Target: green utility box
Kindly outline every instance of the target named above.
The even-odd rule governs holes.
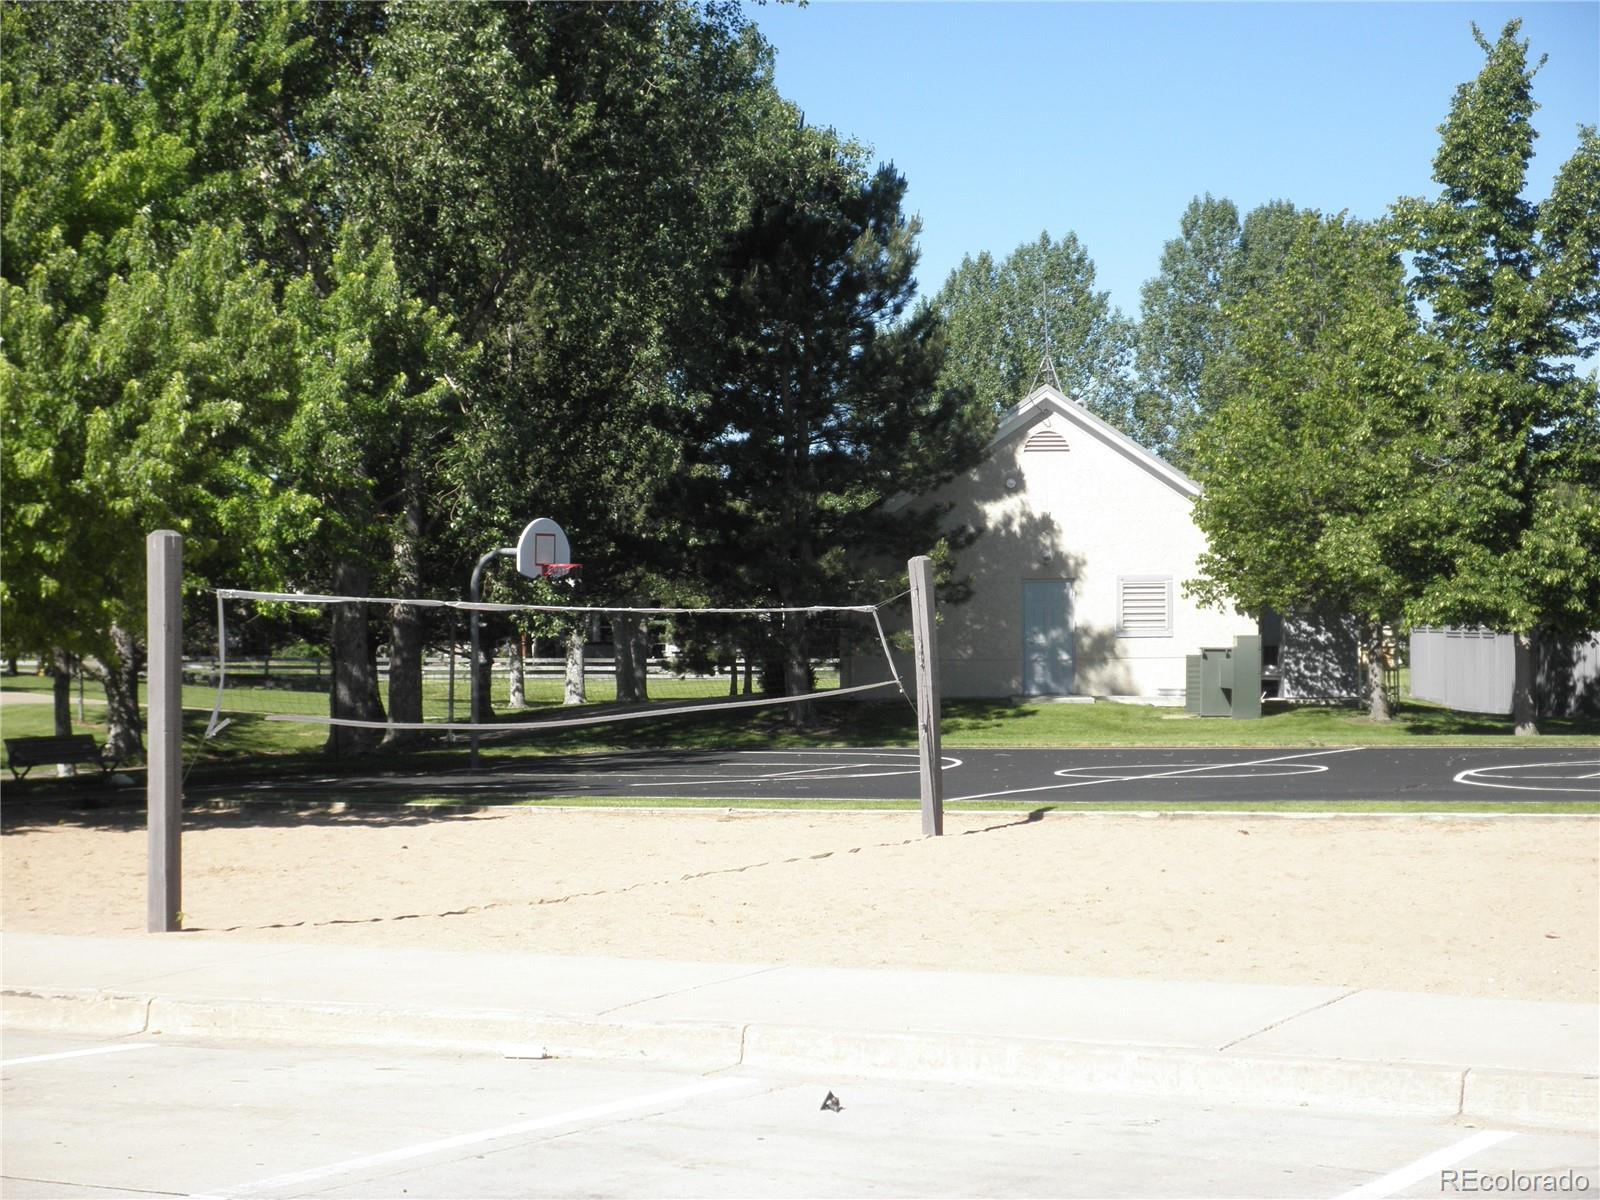
[[[1259,635],[1241,635],[1235,637],[1231,656],[1230,705],[1233,719],[1259,719],[1262,714],[1262,675],[1263,671],[1262,640]]]
[[[1230,650],[1222,647],[1202,648],[1199,654],[1187,656],[1186,668],[1186,709],[1202,717],[1229,716],[1231,712],[1227,688],[1231,686],[1231,670],[1227,670]]]
[[[1186,658],[1186,711],[1205,717],[1231,717],[1235,719],[1253,719],[1261,717],[1261,692],[1262,658],[1261,638],[1256,635],[1236,636],[1232,647],[1210,647]]]

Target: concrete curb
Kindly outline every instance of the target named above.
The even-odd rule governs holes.
[[[1600,1078],[1596,1075],[1280,1055],[1243,1055],[1155,1045],[1119,1045],[1034,1038],[890,1030],[840,1030],[773,1023],[604,1021],[509,1010],[422,1010],[357,1004],[273,1002],[242,998],[192,999],[100,991],[0,989],[0,1017],[7,1026],[109,1037],[152,1035],[377,1047],[392,1046],[453,1052],[625,1060],[708,1070],[728,1068],[923,1079],[932,1082],[1026,1085],[1078,1092],[1183,1098],[1218,1103],[1429,1117],[1558,1130],[1592,1130],[1600,1110]]]
[[[1467,1071],[1463,1094],[1463,1113],[1475,1119],[1488,1123],[1584,1130],[1592,1134],[1600,1127],[1600,1077],[1593,1075],[1477,1068]]]
[[[239,998],[192,999],[154,995],[119,995],[91,989],[41,990],[0,989],[0,1022],[11,1027],[109,1037],[148,1035],[378,1047],[393,1046],[463,1053],[547,1052],[552,1057],[626,1059],[712,1070],[739,1065],[744,1031],[740,1025],[711,1023],[599,1022],[511,1010],[426,1010],[331,1002],[278,1002]]]
[[[0,991],[0,1025],[27,1029],[110,1037],[132,1036],[146,1032],[151,998],[113,994],[96,989],[43,991],[7,988]]]
[[[1287,1057],[1227,1055],[1177,1047],[1104,1045],[1037,1039],[913,1033],[837,1033],[824,1030],[751,1026],[743,1065],[760,1068],[917,1077],[952,1082],[984,1081],[1053,1087],[1068,1091],[1176,1097],[1222,1103],[1388,1113],[1413,1116],[1454,1117],[1459,1115],[1464,1068]]]

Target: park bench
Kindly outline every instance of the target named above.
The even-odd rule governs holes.
[[[104,773],[116,768],[119,760],[96,742],[93,736],[88,734],[4,739],[8,764],[14,778],[24,778],[29,770],[35,766],[62,763],[93,763]]]

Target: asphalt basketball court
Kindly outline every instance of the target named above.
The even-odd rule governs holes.
[[[1600,751],[1591,748],[1467,749],[1461,748],[1345,747],[1314,749],[951,749],[943,753],[945,801],[1031,807],[1055,803],[1209,805],[1227,801],[1418,802],[1474,801],[1575,803],[1600,801]],[[917,751],[908,748],[693,751],[647,751],[600,755],[563,755],[496,763],[490,750],[482,767],[417,774],[262,783],[258,790],[383,792],[497,801],[599,796],[636,798],[880,803],[918,800]]]

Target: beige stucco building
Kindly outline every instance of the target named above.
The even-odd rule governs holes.
[[[956,574],[970,577],[974,595],[964,604],[941,604],[938,634],[942,692],[951,697],[1050,696],[1133,697],[1181,703],[1185,685],[1185,656],[1204,646],[1230,646],[1234,635],[1258,632],[1254,621],[1240,614],[1203,608],[1182,594],[1206,542],[1190,513],[1199,485],[1048,385],[1040,386],[1003,418],[981,465],[917,502],[951,503],[948,525],[969,525],[979,536],[957,556]],[[864,654],[844,662],[845,684],[868,683],[884,676],[883,659]]]

